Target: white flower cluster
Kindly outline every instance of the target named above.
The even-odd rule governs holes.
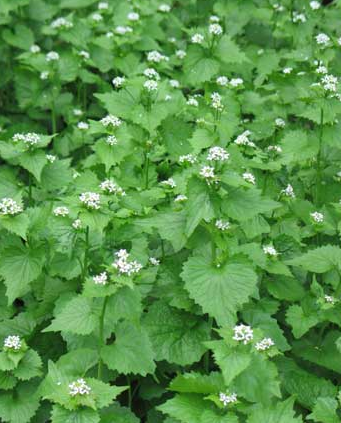
[[[149,260],[149,262],[154,266],[158,266],[160,264],[160,260],[159,260],[154,257],[150,257]]]
[[[115,28],[115,32],[119,35],[126,35],[124,34],[129,33],[133,32],[133,29],[129,26],[118,26]],[[111,33],[107,33],[107,36],[107,37],[111,38],[110,37],[108,34],[110,34]]]
[[[113,115],[109,114],[100,120],[100,124],[101,122],[103,126],[107,127],[110,125],[112,125],[114,127],[119,127],[122,123],[121,119]]]
[[[228,83],[228,78],[225,76],[219,76],[218,78],[217,76],[216,83],[221,86],[226,86]]]
[[[273,340],[270,338],[265,338],[260,341],[261,342],[256,343],[255,347],[257,351],[264,351],[270,348],[270,347],[275,345]]]
[[[327,303],[334,305],[336,302],[337,301],[333,296],[325,295],[324,298]]]
[[[168,4],[162,4],[158,7],[158,11],[165,13],[166,13],[170,12],[171,8]]]
[[[267,149],[269,152],[273,152],[278,154],[281,153],[282,153],[282,148],[280,146],[276,145],[271,145],[267,147]]]
[[[90,57],[90,56],[89,52],[85,51],[86,50],[82,50],[80,51],[79,51],[78,55],[84,59],[84,60],[88,60]]]
[[[280,12],[284,11],[284,6],[277,3],[273,4],[273,7],[275,11]]]
[[[56,159],[56,156],[55,155],[47,154],[46,153],[46,158],[50,163],[54,163]]]
[[[85,380],[82,378],[80,378],[75,381],[69,384],[69,395],[73,397],[79,395],[89,395],[91,391],[91,387],[87,385]]]
[[[176,187],[176,183],[174,179],[172,178],[168,178],[167,180],[161,181],[161,184],[167,186],[172,187],[170,188],[174,188]]]
[[[158,72],[153,68],[146,68],[143,73],[145,77],[149,78],[150,79],[160,80],[160,76]]]
[[[212,108],[217,109],[215,110],[221,111],[223,110],[223,106],[221,100],[222,102],[222,98],[220,94],[216,92],[213,92],[211,95],[211,104]]]
[[[248,129],[241,134],[234,140],[234,143],[238,145],[243,145],[253,147],[255,147],[255,144],[251,141],[250,141],[248,137],[252,134],[251,133]]]
[[[209,184],[214,180],[216,176],[214,172],[214,168],[210,166],[203,166],[200,171],[200,176],[201,176],[206,179],[206,180]]]
[[[106,143],[111,146],[116,145],[118,142],[117,138],[115,137],[117,136],[111,135],[106,138]]]
[[[78,129],[83,130],[87,130],[89,128],[89,124],[85,122],[81,121],[79,123],[78,121],[77,127]]]
[[[38,45],[34,44],[32,46],[31,44],[30,51],[30,52],[35,54],[40,52],[41,50],[41,49]]]
[[[5,198],[7,197],[0,199],[0,215],[14,215],[19,213],[23,211],[23,209],[16,201],[11,198]]]
[[[61,207],[56,207],[53,211],[54,215],[56,216],[60,216],[64,217],[68,215],[69,215],[69,210],[68,208],[64,206],[59,206]]]
[[[293,69],[292,67],[287,67],[283,68],[282,72],[287,75],[288,74],[292,74],[290,73],[294,70]]]
[[[190,154],[186,154],[188,155],[183,155],[179,157],[179,163],[184,164],[182,163],[187,163],[194,164],[197,160],[197,159],[194,155]]]
[[[16,133],[12,138],[14,142],[19,142],[19,141],[31,146],[35,145],[40,141],[40,137],[38,134],[34,133]]]
[[[187,105],[191,106],[198,107],[199,104],[196,98],[192,97],[189,97],[186,103]]]
[[[145,89],[149,92],[156,91],[158,87],[158,85],[157,81],[153,80],[146,80],[143,85]]]
[[[60,57],[58,53],[54,51],[51,51],[47,53],[45,57],[48,62],[54,61],[58,61]]]
[[[159,63],[163,61],[168,61],[169,59],[168,57],[162,54],[155,50],[153,51],[148,52],[147,57],[147,61],[157,63]]]
[[[76,219],[72,224],[72,227],[77,230],[78,229],[80,229],[82,225],[82,223],[80,219]]]
[[[180,194],[176,196],[174,200],[174,202],[183,202],[187,200],[189,198],[186,195]]]
[[[321,83],[324,90],[327,91],[334,92],[337,90],[338,78],[332,75],[324,75],[321,79]]]
[[[129,20],[135,22],[133,21],[137,21],[141,18],[140,17],[139,13],[135,12],[130,12],[129,14],[128,12],[127,19]]]
[[[316,73],[321,74],[327,74],[328,72],[328,70],[326,66],[320,64],[315,70]]]
[[[304,13],[300,13],[296,11],[294,11],[292,21],[295,23],[304,23],[308,20],[307,19]]]
[[[204,40],[204,36],[201,34],[198,33],[194,34],[191,38],[191,42],[195,44],[202,44],[202,43]]]
[[[125,249],[121,249],[115,253],[116,259],[113,263],[112,266],[117,269],[120,274],[125,274],[129,276],[133,274],[137,273],[142,269],[142,265],[135,260],[129,262],[129,258],[130,254]]]
[[[253,331],[251,327],[243,324],[239,324],[241,325],[236,325],[234,328],[234,334],[233,339],[239,342],[241,342],[245,345],[249,343],[253,338]]]
[[[219,400],[224,404],[222,405],[227,406],[228,404],[237,402],[237,395],[234,393],[233,393],[230,395],[221,392],[219,395]]]
[[[246,172],[242,174],[242,176],[245,181],[254,185],[256,183],[256,179],[254,175],[253,174],[249,172]]]
[[[210,161],[225,161],[229,159],[229,154],[224,148],[217,146],[215,146],[210,148],[208,153],[207,160]]]
[[[54,29],[65,28],[71,28],[73,27],[73,23],[69,21],[63,17],[59,17],[53,21],[52,22],[50,26]]]
[[[20,350],[20,349],[22,345],[20,337],[17,335],[10,335],[6,337],[4,341],[4,348],[13,350],[17,351]]]
[[[118,195],[125,196],[126,194],[124,190],[114,182],[108,179],[106,179],[99,186],[101,190]]]
[[[330,37],[326,34],[325,33],[321,33],[316,36],[315,37],[316,43],[319,45],[326,46],[328,45],[330,41]]]
[[[187,53],[183,50],[177,50],[175,53],[176,57],[179,59],[184,59],[186,57]]]
[[[311,213],[310,214],[310,215],[315,222],[318,223],[323,223],[324,219],[324,215],[321,213],[316,211]]]
[[[95,284],[100,285],[106,285],[108,281],[108,277],[106,272],[105,271],[97,275],[93,276],[93,280]]]
[[[276,249],[271,245],[266,245],[268,246],[263,246],[263,251],[266,255],[276,257],[274,256],[278,256],[278,253]]]
[[[229,82],[230,86],[234,87],[234,88],[239,86],[243,84],[244,82],[242,78],[232,78]]]
[[[284,128],[286,124],[285,120],[281,118],[276,118],[275,121],[275,125],[280,128]]]
[[[106,2],[99,2],[98,5],[98,9],[101,10],[107,10],[109,6],[110,5]]]
[[[215,36],[217,36],[222,35],[223,31],[223,29],[221,25],[217,23],[213,23],[209,25],[209,33]]]
[[[83,192],[79,197],[80,201],[88,208],[91,209],[96,209],[96,210],[100,209],[100,196],[98,193],[90,192]]]
[[[113,78],[112,83],[113,84],[115,88],[119,88],[122,87],[125,82],[125,77],[118,77],[120,76]]]
[[[49,71],[42,71],[40,74],[40,79],[43,80],[47,80],[50,74]]]
[[[180,86],[180,84],[178,80],[171,79],[170,81],[169,79],[169,83],[172,88],[179,88]]]
[[[293,188],[291,184],[288,184],[282,191],[281,189],[281,194],[282,194],[288,197],[295,198],[295,193]]]
[[[220,21],[220,18],[219,17],[215,15],[211,15],[209,19],[210,22],[213,23],[215,22],[216,23]]]
[[[312,10],[317,10],[321,7],[321,3],[318,1],[314,0],[309,3]]]
[[[228,221],[224,221],[220,219],[218,219],[217,221],[216,219],[215,226],[216,228],[222,231],[225,231],[230,228],[230,222]]]

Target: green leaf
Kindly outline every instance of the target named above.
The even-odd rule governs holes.
[[[326,397],[320,397],[317,401],[313,408],[313,412],[307,416],[307,419],[312,420],[319,423],[339,423],[340,420],[336,411],[338,407],[338,402],[334,398]]]
[[[120,373],[127,374],[131,373],[136,374],[140,374],[144,376],[149,373],[154,373],[155,369],[154,359],[154,355],[150,341],[145,330],[134,325],[128,322],[122,322],[118,324],[115,333],[116,339],[112,345],[105,346],[102,351],[102,357],[105,364],[112,370],[116,370]]]
[[[294,399],[289,397],[286,401],[280,402],[270,407],[264,408],[260,405],[258,405],[251,409],[251,414],[248,419],[247,423],[285,423],[302,423],[302,417],[295,417],[295,413],[293,410]]]
[[[316,273],[324,273],[330,270],[335,269],[341,269],[341,250],[338,246],[326,245],[309,251],[303,255],[299,257],[293,259],[287,262],[287,264],[295,266],[299,266],[308,271]]]
[[[40,182],[40,177],[43,169],[48,162],[46,156],[45,152],[39,149],[37,149],[32,151],[28,151],[20,155],[19,160],[19,164],[24,168],[30,172]]]
[[[206,257],[194,256],[185,262],[181,276],[185,283],[185,287],[194,301],[202,307],[205,313],[208,313],[217,320],[219,325],[232,324],[235,320],[235,316],[241,305],[248,301],[249,297],[256,292],[257,277],[255,273],[251,268],[244,264],[229,262],[219,268],[211,264],[210,259]]]
[[[114,404],[112,405],[101,412],[101,423],[139,423],[140,421],[128,408],[120,406],[119,404]]]
[[[62,331],[82,335],[87,335],[94,331],[98,322],[98,318],[93,309],[93,303],[91,299],[80,296],[73,298],[67,303],[64,306],[58,313],[50,325],[42,331],[45,332]]]
[[[190,373],[186,373],[179,375],[174,379],[172,381],[169,387],[170,390],[175,391],[182,393],[212,394],[222,391],[226,388],[221,374],[217,372],[213,372],[208,375],[202,374],[195,372]]]
[[[41,374],[42,361],[37,352],[31,349],[25,353],[23,358],[20,362],[18,367],[13,371],[14,376],[21,380],[28,380]]]
[[[239,46],[232,40],[227,35],[223,35],[219,41],[215,54],[221,60],[225,63],[242,63],[248,60],[244,52],[241,52]]]
[[[152,343],[157,361],[165,360],[170,363],[174,363],[182,365],[187,365],[200,360],[206,349],[202,343],[209,339],[209,325],[205,322],[188,313],[179,310],[169,306],[161,301],[157,301],[151,306],[143,321],[143,326],[146,330]]]
[[[80,409],[74,410],[68,410],[58,405],[54,405],[51,416],[52,419],[52,423],[100,423],[100,417],[97,411],[87,408]]]
[[[6,292],[9,302],[13,302],[15,298],[25,294],[29,288],[29,283],[37,278],[40,274],[45,261],[44,250],[41,246],[25,246],[10,246],[4,249],[0,255],[0,274],[5,280],[5,284],[7,288]]]
[[[15,216],[1,216],[0,219],[0,225],[9,231],[21,237],[26,240],[26,235],[29,224],[30,223],[27,214],[23,213],[21,213]]]
[[[319,317],[315,313],[307,315],[304,311],[302,307],[298,305],[293,305],[288,308],[286,315],[286,320],[290,325],[292,327],[292,331],[295,337],[296,338],[300,338],[313,327],[319,322]]]
[[[39,407],[39,398],[37,394],[35,385],[26,382],[18,386],[15,390],[15,396],[13,392],[7,393],[0,393],[0,416],[3,422],[16,423],[26,423],[30,421]]]

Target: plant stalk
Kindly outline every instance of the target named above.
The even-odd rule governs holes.
[[[104,321],[105,313],[109,297],[108,296],[104,298],[102,309],[99,322],[99,339],[98,348],[99,356],[98,367],[97,378],[102,381],[103,360],[102,362],[101,353],[102,349],[105,344],[104,333]]]

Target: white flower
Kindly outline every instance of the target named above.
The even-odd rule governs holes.
[[[54,61],[58,61],[60,57],[58,53],[54,51],[51,51],[47,53],[45,57],[47,62]]]
[[[53,211],[54,215],[56,216],[60,216],[64,217],[68,215],[69,215],[69,210],[68,208],[64,206],[59,206],[61,207],[56,207]]]
[[[72,227],[75,229],[80,229],[82,225],[82,223],[80,219],[76,219],[72,224]]]
[[[100,10],[104,10],[108,9],[109,5],[108,2],[99,2],[98,5],[98,9]]]
[[[189,97],[186,103],[186,104],[191,106],[198,107],[199,104],[197,100],[193,97]]]
[[[46,158],[50,163],[54,163],[56,159],[56,156],[54,155],[46,154]]]
[[[339,38],[338,38],[337,42],[339,43],[337,44],[341,46],[341,37]]]
[[[149,260],[149,262],[154,266],[158,266],[160,264],[160,260],[159,260],[154,257],[150,257]]]
[[[285,74],[290,74],[292,72],[293,68],[291,67],[287,67],[285,68],[281,71]]]
[[[273,340],[270,338],[265,338],[260,341],[261,342],[256,343],[255,347],[257,351],[264,351],[270,348],[270,347],[275,345]]]
[[[139,272],[142,268],[142,265],[136,261],[129,261],[129,258],[130,254],[124,249],[122,249],[115,253],[116,259],[113,263],[112,266],[117,269],[120,274],[125,274],[129,276]]]
[[[253,338],[253,331],[251,327],[243,324],[241,324],[234,327],[234,334],[233,339],[237,341],[242,341],[244,345],[248,344]]]
[[[281,189],[281,193],[288,197],[295,198],[295,195],[294,190],[291,184],[288,184],[286,188],[282,190]]]
[[[102,15],[98,13],[93,13],[91,17],[93,21],[98,22],[102,21],[103,19]]]
[[[325,91],[335,92],[337,90],[338,78],[332,75],[325,75],[321,78],[321,82],[323,87]]]
[[[252,173],[246,172],[242,174],[243,179],[247,182],[252,183],[250,184],[254,184],[256,183],[256,179],[254,175]]]
[[[274,7],[275,11],[280,12],[284,11],[284,6],[277,3],[275,4],[273,4],[273,9]]]
[[[197,160],[197,159],[194,155],[190,154],[186,154],[188,155],[183,155],[179,157],[179,163],[187,163],[194,164]]]
[[[100,124],[101,122],[103,126],[107,127],[110,125],[112,125],[114,127],[119,127],[122,123],[121,119],[115,116],[110,114],[100,120]]]
[[[171,79],[170,81],[169,79],[169,83],[171,87],[175,88],[179,88],[180,84],[178,80]]]
[[[216,83],[221,86],[226,86],[228,83],[228,78],[225,76],[219,76],[218,78],[217,76]]]
[[[152,51],[148,52],[147,56],[147,60],[150,62],[159,63],[163,61],[168,61],[169,59],[168,57],[162,54],[157,51],[153,50],[155,51]]]
[[[234,140],[234,143],[238,145],[243,145],[253,147],[255,147],[255,144],[251,141],[250,141],[248,137],[252,134],[251,133],[248,129],[241,134]]]
[[[311,213],[310,214],[310,215],[315,222],[318,223],[323,223],[324,219],[324,215],[321,213],[316,211]]]
[[[109,193],[113,193],[118,195],[125,196],[126,194],[124,190],[115,183],[112,181],[108,179],[106,179],[99,186],[101,190]]]
[[[86,51],[85,50],[81,50],[78,54],[78,55],[86,60],[88,60],[90,58],[90,54]]]
[[[269,151],[272,151],[279,154],[280,153],[282,152],[282,148],[280,146],[276,145],[271,145],[267,147],[268,152]]]
[[[230,222],[228,221],[224,221],[220,219],[218,219],[217,221],[216,219],[215,226],[216,228],[222,231],[225,231],[230,228]]]
[[[191,42],[195,44],[202,44],[202,43],[204,40],[204,36],[198,33],[194,34],[191,38]]]
[[[221,20],[220,19],[219,17],[215,15],[211,15],[209,19],[210,22],[213,23],[217,23]]]
[[[147,78],[152,79],[159,80],[160,78],[159,73],[153,68],[146,68],[143,73]]]
[[[31,146],[35,145],[40,141],[40,137],[38,134],[34,133],[16,133],[12,138],[14,142],[22,142],[27,145]]]
[[[232,395],[225,394],[227,393],[220,392],[219,396],[219,400],[223,403],[224,406],[226,406],[231,403],[235,403],[237,400],[237,395],[234,393],[230,394]]]
[[[63,17],[60,17],[56,19],[51,23],[50,27],[54,29],[65,28],[71,28],[73,27],[73,23],[69,21]]]
[[[88,208],[91,209],[96,209],[96,210],[100,209],[100,196],[98,193],[90,192],[84,192],[86,193],[82,193],[79,197],[80,201]]]
[[[170,12],[171,8],[168,4],[162,4],[158,7],[158,11],[165,13],[166,13]]]
[[[187,53],[183,50],[177,50],[175,53],[176,57],[179,59],[184,59],[186,57]]]
[[[75,179],[79,177],[80,175],[80,173],[79,172],[75,170],[73,173],[73,179]]]
[[[286,123],[284,119],[280,118],[276,118],[275,120],[275,124],[276,126],[281,128],[285,127]]]
[[[315,35],[315,39],[318,45],[320,45],[327,46],[330,41],[330,37],[324,33],[321,33],[316,36]]]
[[[243,82],[244,82],[242,78],[232,78],[229,82],[229,84],[233,87],[237,87],[243,84]]]
[[[125,77],[116,77],[112,80],[112,84],[113,84],[115,88],[118,88],[122,87],[125,82]]]
[[[156,91],[158,87],[158,85],[157,81],[151,80],[146,80],[143,85],[145,89],[149,92]]]
[[[223,32],[223,28],[217,23],[213,23],[209,25],[209,33],[216,36],[221,35]]]
[[[321,3],[318,1],[312,1],[309,3],[312,10],[317,10],[321,7]]]
[[[133,32],[133,29],[131,27],[127,26],[118,26],[115,28],[115,32],[120,35],[126,35],[124,34],[129,33]]]
[[[302,22],[300,23],[305,23],[307,19],[306,18],[306,17],[303,13],[299,13],[296,11],[293,12],[293,17],[292,21],[295,23]]]
[[[221,111],[223,110],[223,106],[221,102],[222,98],[219,93],[215,92],[214,91],[211,95],[211,106],[215,109],[219,111]]]
[[[114,35],[115,34],[111,31],[109,31],[106,33],[106,37],[108,38],[112,38]]]
[[[106,138],[106,143],[111,146],[116,145],[118,142],[117,138],[115,137],[117,136],[111,135]]]
[[[165,101],[170,101],[172,98],[172,96],[167,94],[165,97]]]
[[[84,379],[82,378],[80,378],[76,380],[69,384],[69,395],[73,397],[79,395],[89,395],[91,391],[91,387],[87,385]]]
[[[187,200],[189,198],[186,195],[180,194],[176,196],[174,200],[174,202],[182,202]]]
[[[40,52],[41,50],[41,49],[38,45],[34,44],[32,46],[31,44],[30,51],[30,52],[35,54]]]
[[[83,130],[87,130],[89,128],[89,124],[85,122],[81,121],[79,123],[78,121],[77,127],[78,129]]]
[[[207,166],[203,166],[200,171],[200,176],[201,176],[208,180],[213,180],[215,178],[214,169],[213,167]]]
[[[139,13],[134,12],[130,12],[129,14],[128,12],[127,18],[128,20],[133,21],[137,21],[141,18],[140,17]]]
[[[0,200],[0,215],[14,215],[19,213],[23,211],[23,209],[21,205],[20,205],[14,200],[11,198],[7,198],[5,197]]]
[[[4,348],[16,351],[20,350],[22,345],[20,337],[17,335],[10,335],[6,337],[4,341]]]
[[[276,249],[271,245],[266,245],[268,246],[263,246],[263,251],[265,255],[266,253],[266,255],[275,257],[278,256],[278,253]]]
[[[333,296],[325,295],[324,298],[326,302],[334,305],[337,301]]]
[[[328,72],[327,68],[323,65],[321,65],[317,67],[315,71],[317,72],[315,73],[322,74],[327,74]]]
[[[76,116],[81,116],[83,113],[84,112],[80,109],[75,108],[74,110],[73,108],[73,114]]]
[[[175,188],[176,187],[176,183],[173,178],[168,178],[168,179],[161,182],[161,184],[168,186],[172,188]]]
[[[108,281],[108,277],[106,272],[105,271],[97,275],[93,276],[93,280],[95,284],[100,285],[106,285]]]
[[[224,148],[217,146],[215,146],[210,148],[208,153],[207,160],[210,161],[225,161],[229,159],[229,155]]]

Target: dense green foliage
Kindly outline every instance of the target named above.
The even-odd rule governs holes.
[[[338,75],[341,68],[341,1],[275,0],[107,0],[0,0],[0,163],[0,421],[14,423],[267,423],[341,423],[341,247],[341,92]]]

